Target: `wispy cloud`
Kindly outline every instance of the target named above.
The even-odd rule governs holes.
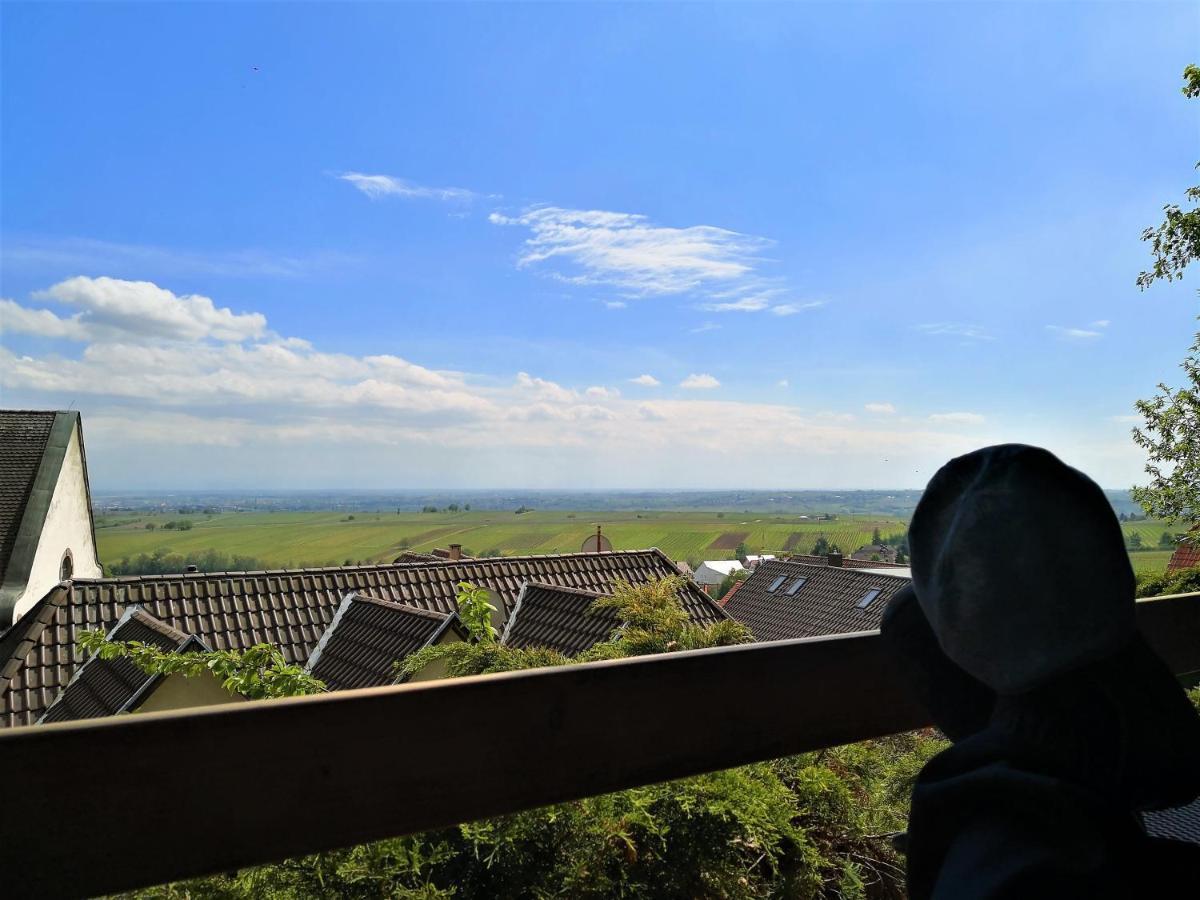
[[[1045,326],[1047,330],[1057,335],[1061,340],[1073,342],[1086,342],[1093,341],[1102,337],[1104,333],[1099,330],[1071,327],[1065,327],[1054,325]]]
[[[627,303],[625,301],[613,300],[605,301],[605,307],[609,309],[623,309],[627,307]]]
[[[691,374],[680,382],[680,387],[686,389],[701,390],[718,388],[721,383],[714,377],[708,374]]]
[[[989,341],[995,338],[983,327],[975,324],[950,322],[936,322],[914,325],[915,330],[928,335],[953,337],[970,341]]]
[[[139,277],[193,275],[228,277],[266,277],[293,278],[309,276],[316,271],[347,266],[357,262],[359,258],[347,253],[327,252],[305,255],[292,255],[261,249],[199,251],[71,237],[35,237],[6,235],[0,246],[0,264],[7,270],[34,270],[62,274],[63,269],[78,271],[105,271],[111,274],[135,274]]]
[[[719,324],[711,322],[705,322],[688,330],[690,334],[698,334],[721,329]]]
[[[476,193],[466,189],[454,187],[439,188],[420,185],[405,179],[387,175],[373,175],[356,172],[347,172],[337,176],[341,180],[348,182],[368,197],[375,199],[391,196],[407,199],[431,199],[449,202],[469,202],[479,197]]]
[[[730,287],[755,276],[761,261],[760,254],[773,244],[772,240],[708,225],[677,227],[655,225],[645,215],[597,210],[583,210],[546,206],[531,208],[513,216],[495,212],[489,218],[494,224],[525,227],[530,233],[517,262],[521,267],[541,266],[556,277],[574,284],[614,286],[635,295],[666,295],[708,291]]]
[[[938,424],[959,425],[980,425],[985,423],[986,419],[983,415],[971,412],[948,412],[946,413],[937,413],[929,416],[930,421]]]
[[[868,412],[876,414],[889,415],[895,414],[896,410],[893,404],[886,402],[869,402],[864,405],[864,409]]]
[[[639,385],[646,387],[657,387],[661,385],[660,380],[649,374],[642,374],[642,375],[629,379],[630,382]]]
[[[774,315],[781,316],[788,316],[797,314],[810,309],[818,308],[825,305],[825,301],[811,301],[800,303],[786,303],[777,305],[770,308],[770,312]]]
[[[777,387],[785,389],[790,386],[788,379],[780,379],[777,383]]]

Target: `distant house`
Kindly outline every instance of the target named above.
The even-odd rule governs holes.
[[[492,623],[501,632],[532,585],[600,595],[610,593],[617,578],[636,585],[680,573],[661,550],[646,550],[332,567],[292,570],[71,579],[55,585],[0,637],[0,727],[36,723],[87,662],[75,639],[80,628],[113,630],[132,605],[180,634],[194,637],[213,650],[244,649],[262,642],[278,647],[289,664],[310,665],[316,677],[327,676],[332,689],[390,677],[392,663],[417,646],[424,646],[457,610],[457,585],[465,581],[485,590],[497,609]],[[704,625],[729,618],[694,582],[687,581],[679,596],[691,619]],[[533,613],[536,603],[520,614]]]
[[[763,561],[776,559],[776,556],[772,555],[747,555],[744,560],[747,569],[752,571],[757,565]]]
[[[1195,524],[1189,530],[1187,538],[1178,542],[1167,565],[1167,572],[1171,572],[1200,566],[1200,542],[1196,542],[1197,533],[1200,529],[1200,524]]]
[[[693,578],[705,591],[711,594],[728,576],[738,571],[744,570],[743,564],[738,560],[714,560],[712,561],[704,561],[695,571]]]
[[[95,577],[102,575],[96,549],[80,415],[76,412],[0,410],[0,633],[7,629],[59,582],[74,576]]]
[[[725,612],[748,627],[757,641],[766,641],[815,637],[877,629],[886,603],[911,580],[904,575],[885,568],[873,571],[824,565],[818,566],[781,561],[767,561],[759,566],[724,603]]]
[[[851,559],[875,562],[882,562],[891,564],[896,562],[897,554],[896,548],[881,544],[868,544],[855,550],[851,555]]]

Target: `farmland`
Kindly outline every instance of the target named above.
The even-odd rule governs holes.
[[[827,522],[797,515],[702,511],[646,511],[638,512],[538,510],[517,514],[507,510],[448,512],[292,512],[140,513],[99,515],[96,523],[100,557],[106,564],[158,551],[184,555],[214,550],[231,555],[253,557],[272,567],[292,567],[390,560],[404,550],[425,551],[459,542],[470,555],[494,552],[510,555],[577,551],[598,523],[617,549],[659,548],[676,560],[729,559],[743,541],[750,552],[809,552],[819,536],[849,552],[869,541],[876,527],[884,537],[904,531],[905,519],[883,516],[841,516]],[[1138,571],[1163,571],[1170,553],[1150,549],[1130,555]],[[1165,526],[1156,522],[1125,523],[1126,534],[1139,533],[1146,548],[1156,548]],[[186,530],[163,527],[183,520],[191,524]]]

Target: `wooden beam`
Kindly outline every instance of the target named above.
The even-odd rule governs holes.
[[[0,869],[9,896],[91,896],[241,867],[913,729],[925,724],[925,714],[901,689],[902,680],[875,632],[811,640],[780,642],[237,705],[13,729],[0,733],[0,762],[6,777]],[[1192,596],[1139,605],[1143,628],[1179,672],[1200,670],[1200,598]]]

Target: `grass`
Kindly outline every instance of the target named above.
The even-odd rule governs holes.
[[[848,516],[824,523],[789,515],[697,511],[605,512],[534,511],[518,515],[502,511],[371,513],[313,512],[123,515],[102,516],[96,520],[100,559],[109,562],[158,550],[184,554],[212,549],[233,555],[254,557],[273,567],[324,565],[355,561],[390,561],[403,550],[427,551],[454,542],[477,554],[493,549],[508,555],[577,551],[599,522],[616,549],[660,548],[674,559],[732,559],[737,543],[728,536],[742,536],[750,552],[810,552],[816,539],[822,536],[848,553],[869,542],[876,527],[884,536],[904,530],[906,522],[892,517]],[[1153,549],[1130,554],[1136,572],[1164,572],[1171,551]],[[1123,523],[1126,534],[1140,533],[1146,546],[1155,548],[1165,527],[1161,522]],[[194,526],[187,531],[163,530],[163,524],[187,518]]]

